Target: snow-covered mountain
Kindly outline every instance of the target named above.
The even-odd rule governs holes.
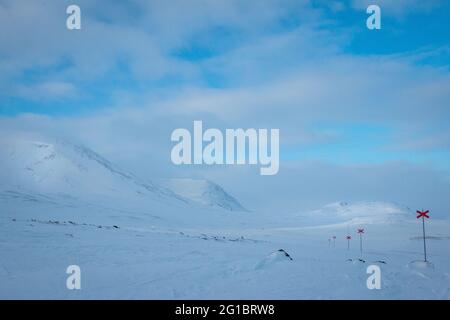
[[[167,189],[158,186],[150,181],[143,181],[132,174],[117,168],[110,162],[93,151],[84,147],[60,141],[53,143],[33,141],[14,140],[14,141],[1,141],[0,156],[2,167],[2,189],[15,189],[29,192],[44,193],[74,197],[87,196],[144,196],[154,198],[169,198],[175,201],[183,200]]]
[[[131,173],[118,168],[114,164],[90,149],[64,141],[45,142],[37,141],[16,140],[0,141],[0,162],[2,169],[0,175],[0,190],[2,194],[27,197],[39,195],[50,196],[59,199],[91,200],[96,202],[107,201],[113,199],[119,203],[144,203],[157,201],[172,205],[203,206],[221,208],[226,210],[241,211],[245,210],[236,199],[227,194],[221,187],[211,182],[199,180],[168,180],[164,183],[158,183],[142,179]]]
[[[414,215],[410,208],[396,203],[388,202],[366,201],[360,201],[358,202],[335,202],[324,206],[318,209],[309,212],[303,215],[308,221],[317,224],[327,224],[347,222],[348,223],[360,224],[384,222],[392,222],[404,220],[413,217]]]
[[[232,211],[249,211],[241,205],[238,200],[237,200],[226,192],[223,188],[215,183],[208,180],[196,179],[167,179],[161,181],[161,184],[175,193],[183,197],[206,206],[213,207],[217,207]]]

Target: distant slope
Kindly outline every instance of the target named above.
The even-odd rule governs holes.
[[[176,194],[200,204],[211,207],[217,207],[231,211],[249,211],[241,205],[235,198],[230,195],[220,186],[208,180],[194,179],[167,179],[161,180],[161,184],[165,187],[171,190]]]
[[[389,202],[363,201],[351,203],[347,202],[337,202],[326,205],[320,208],[301,215],[306,221],[315,224],[330,224],[348,222],[357,224],[400,221],[410,218],[414,215],[410,208],[395,203]]]

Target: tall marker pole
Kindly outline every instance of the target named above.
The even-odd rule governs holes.
[[[364,232],[364,229],[358,229],[358,231],[357,231],[360,236],[360,255],[362,259],[363,253],[362,240],[362,236]]]
[[[422,218],[423,239],[424,257],[424,261],[427,262],[426,241],[425,230],[425,218],[429,219],[428,212],[429,214],[429,210],[424,211],[422,208],[422,211],[417,210],[417,219]]]
[[[422,217],[423,234],[423,238],[424,254],[424,261],[427,262],[426,244],[425,228],[424,217]]]
[[[333,248],[335,248],[335,246],[336,236],[331,237],[333,238]]]
[[[351,237],[349,234],[346,238],[348,243],[348,250],[350,250],[350,243]]]

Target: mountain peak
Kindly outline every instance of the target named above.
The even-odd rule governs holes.
[[[162,185],[171,190],[175,193],[183,197],[206,206],[222,208],[231,211],[249,211],[241,205],[237,200],[226,192],[222,187],[211,181],[204,179],[174,178],[176,179],[166,179],[161,181]]]

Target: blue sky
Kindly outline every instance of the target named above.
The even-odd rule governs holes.
[[[100,1],[24,1],[0,0],[0,122],[2,135],[34,134],[63,136],[87,145],[127,166],[134,166],[143,176],[163,172],[174,174],[167,160],[170,132],[177,127],[190,127],[193,120],[203,120],[206,126],[223,128],[252,127],[281,129],[281,165],[302,167],[305,163],[326,164],[337,172],[349,166],[380,166],[388,172],[397,163],[419,171],[426,170],[447,182],[450,168],[450,133],[448,122],[450,115],[450,2],[435,0],[369,1],[381,7],[382,29],[373,31],[366,29],[368,1],[280,0],[246,1],[242,0]],[[65,28],[66,6],[73,3],[78,4],[82,12],[82,30],[69,31]],[[181,174],[209,175],[233,187],[227,169],[220,173],[198,172],[187,169]]]

